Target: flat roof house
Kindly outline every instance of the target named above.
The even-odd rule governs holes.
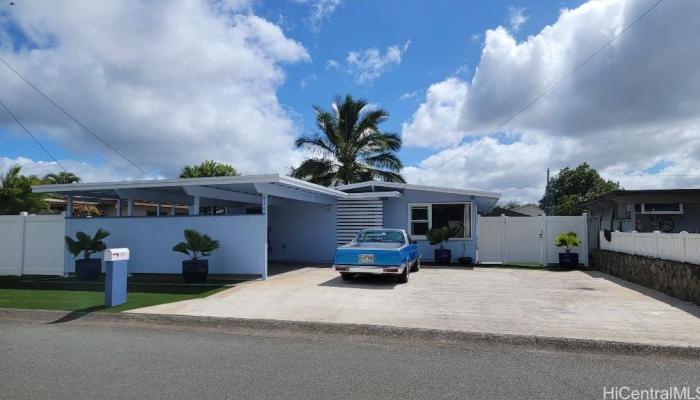
[[[336,246],[349,242],[356,232],[364,228],[379,227],[406,229],[418,242],[424,260],[431,260],[434,254],[425,236],[428,229],[446,226],[460,226],[460,237],[449,240],[447,247],[451,248],[455,259],[463,254],[475,259],[478,246],[477,211],[488,211],[495,206],[500,194],[490,192],[382,182],[366,182],[329,188],[285,176],[266,175],[51,185],[34,186],[34,192],[63,194],[71,209],[73,201],[91,199],[114,199],[118,215],[84,218],[66,215],[66,235],[73,236],[78,230],[92,233],[100,228],[112,232],[106,241],[109,247],[127,247],[131,249],[130,273],[176,273],[180,271],[182,256],[172,251],[172,246],[182,240],[183,229],[196,229],[220,241],[221,246],[210,258],[210,272],[216,274],[252,274],[267,277],[268,260],[295,262],[331,262]],[[175,215],[135,216],[134,209],[135,202],[149,202],[170,210],[173,206],[189,208],[189,215]],[[66,273],[73,270],[72,258],[66,253]]]
[[[580,205],[590,210],[590,215],[599,220],[600,229],[613,230],[624,232],[649,232],[658,231],[668,233],[677,233],[683,231],[691,233],[700,233],[700,189],[659,189],[655,190],[622,190],[612,191]],[[597,228],[591,231],[598,232]]]

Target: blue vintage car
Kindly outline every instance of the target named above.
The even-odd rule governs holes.
[[[398,276],[400,282],[404,283],[408,281],[410,272],[417,272],[420,268],[420,255],[416,244],[404,230],[376,228],[361,230],[352,242],[336,249],[333,268],[340,273],[344,280],[352,279],[355,274],[373,274]]]

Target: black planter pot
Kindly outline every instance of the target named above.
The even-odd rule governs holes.
[[[76,275],[79,280],[94,281],[98,280],[101,270],[102,260],[95,258],[90,258],[88,259],[79,259],[75,260],[75,269]]]
[[[559,253],[559,266],[563,268],[577,268],[579,261],[579,257],[578,253],[569,253],[563,252],[565,253]]]
[[[459,257],[458,260],[459,264],[464,265],[469,265],[472,263],[473,259],[471,257],[467,257],[466,256],[462,257]]]
[[[199,260],[189,260],[183,261],[182,266],[182,275],[184,280],[189,283],[197,283],[206,281],[208,274],[208,260],[201,259]]]
[[[435,249],[434,252],[434,258],[436,263],[441,264],[450,264],[451,260],[451,250],[449,249]]]

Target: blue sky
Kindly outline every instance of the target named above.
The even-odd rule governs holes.
[[[403,175],[409,182],[498,191],[507,199],[536,200],[542,195],[545,172],[586,162],[627,188],[695,187],[700,185],[700,85],[695,68],[700,62],[700,53],[688,51],[687,44],[700,42],[700,27],[692,17],[700,11],[700,2],[689,0],[666,1],[533,106],[493,134],[487,133],[571,70],[648,9],[656,0],[542,1],[254,0],[109,1],[71,0],[64,2],[15,0],[16,6],[0,5],[0,55],[106,141],[157,177],[173,177],[182,166],[209,159],[231,163],[245,174],[286,172],[309,154],[294,149],[294,138],[314,131],[313,104],[328,108],[334,96],[349,94],[385,108],[391,116],[383,128],[403,135]],[[0,64],[0,97],[61,163],[88,181],[145,178],[137,171],[82,131]],[[59,168],[0,108],[0,169],[19,162],[28,173],[54,172]]]

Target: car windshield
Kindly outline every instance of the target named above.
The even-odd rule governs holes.
[[[362,243],[372,242],[389,243],[404,243],[404,237],[402,233],[398,231],[365,231],[367,232],[362,232],[358,235],[357,242]]]

